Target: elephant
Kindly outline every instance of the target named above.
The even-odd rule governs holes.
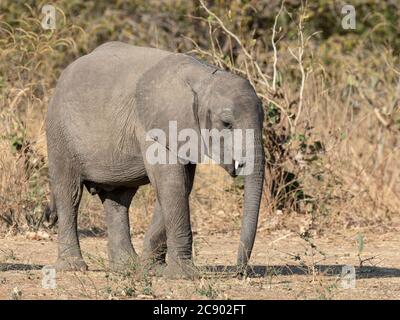
[[[57,270],[88,270],[80,249],[77,224],[78,209],[84,186],[92,195],[97,194],[103,205],[106,217],[108,236],[108,256],[111,269],[117,269],[136,259],[164,265],[165,275],[193,276],[192,231],[190,222],[189,201],[197,163],[191,161],[166,164],[150,164],[145,155],[150,143],[146,138],[146,132],[155,128],[162,128],[168,134],[168,122],[176,121],[178,129],[191,128],[197,132],[201,129],[233,130],[251,128],[254,132],[254,165],[252,173],[244,176],[244,204],[237,263],[240,268],[246,267],[251,254],[255,238],[264,178],[265,161],[262,133],[264,115],[261,101],[247,79],[211,65],[187,54],[175,53],[154,48],[141,47],[119,42],[107,42],[71,63],[61,74],[49,104],[45,120],[52,214],[58,215],[58,257],[55,266]],[[138,188],[149,183],[155,188],[156,201],[151,224],[145,235],[142,257],[139,258],[131,242],[128,210]],[[220,165],[234,178],[246,164],[234,158]]]

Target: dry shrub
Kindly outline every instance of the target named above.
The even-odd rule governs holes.
[[[37,186],[37,175],[43,165],[43,159],[33,158],[26,149],[21,152],[17,152],[11,148],[8,142],[0,139],[0,148],[2,151],[0,155],[0,217],[1,221],[0,226],[0,231],[10,231],[12,232],[25,230],[29,227],[35,229],[39,227],[42,215],[42,204],[44,193],[41,186]]]

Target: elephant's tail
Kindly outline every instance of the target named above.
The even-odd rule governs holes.
[[[46,205],[43,212],[43,218],[46,227],[50,228],[54,226],[57,222],[58,221],[58,217],[56,207],[55,198],[52,192],[50,195],[50,200],[49,204]]]

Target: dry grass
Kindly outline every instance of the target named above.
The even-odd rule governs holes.
[[[29,2],[25,6],[6,0],[2,5],[0,28],[0,225],[4,232],[41,228],[41,214],[48,192],[43,118],[56,80],[63,68],[76,58],[90,51],[104,41],[115,40],[193,53],[219,66],[247,77],[254,85],[265,106],[265,143],[272,170],[265,189],[261,211],[260,232],[285,228],[300,233],[322,232],[331,228],[349,228],[371,226],[387,231],[400,206],[399,159],[399,83],[398,57],[391,51],[373,43],[368,36],[350,35],[342,39],[333,37],[322,41],[308,25],[310,12],[305,8],[282,7],[279,17],[274,18],[281,6],[274,7],[271,25],[248,27],[247,22],[251,17],[249,6],[221,2],[221,6],[207,6],[204,2],[187,4],[180,1],[144,2],[110,4],[89,2],[84,5],[68,1],[57,1],[58,17],[56,31],[45,31],[40,28],[40,9],[43,2]],[[191,200],[194,231],[200,234],[236,231],[240,225],[243,186],[240,179],[232,180],[219,168],[206,165],[199,168]],[[154,193],[150,186],[140,189],[131,210],[133,233],[144,233],[149,222],[153,206]],[[80,228],[100,234],[105,228],[101,205],[97,199],[85,194],[81,207]],[[271,198],[269,188],[274,191]]]
[[[3,238],[0,253],[0,299],[180,299],[398,299],[400,295],[399,260],[398,248],[399,232],[389,232],[382,235],[366,230],[361,258],[367,261],[360,267],[359,262],[360,251],[354,231],[346,230],[342,234],[317,237],[311,241],[293,234],[288,235],[278,231],[259,235],[256,240],[252,262],[253,273],[247,278],[237,278],[232,265],[235,260],[238,234],[232,238],[226,234],[209,235],[206,242],[199,236],[194,237],[197,249],[195,259],[200,269],[200,279],[194,281],[186,280],[170,280],[163,277],[154,277],[145,272],[138,272],[134,266],[116,274],[107,270],[106,239],[102,238],[84,237],[81,242],[84,257],[89,266],[89,272],[74,272],[56,273],[57,288],[52,290],[41,287],[42,276],[41,266],[56,260],[57,254],[56,236],[46,240],[32,241],[20,235]],[[356,269],[356,287],[348,290],[342,286],[341,270],[343,265],[353,265]],[[140,251],[143,237],[133,237],[134,247]]]

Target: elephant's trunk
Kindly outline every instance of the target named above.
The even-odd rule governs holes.
[[[240,269],[245,268],[250,257],[252,250],[256,234],[258,219],[260,204],[262,193],[264,177],[264,168],[265,164],[264,151],[262,141],[261,134],[256,134],[255,138],[254,153],[254,169],[252,173],[245,176],[244,195],[244,210],[243,214],[239,248],[237,262]]]

